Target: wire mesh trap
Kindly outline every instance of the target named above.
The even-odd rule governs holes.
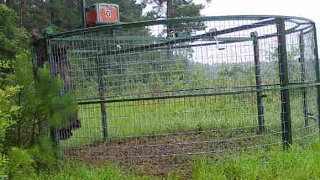
[[[79,105],[79,111],[69,127],[57,130],[57,140],[64,149],[64,157],[90,162],[94,161],[146,166],[154,165],[169,166],[188,163],[188,156],[207,154],[220,156],[240,150],[281,146],[285,148],[294,143],[306,143],[319,133],[319,67],[315,25],[312,21],[303,18],[276,16],[224,16],[214,17],[182,18],[119,24],[90,28],[52,36],[46,38],[49,64],[53,77],[60,76],[65,82],[62,92],[72,91]]]

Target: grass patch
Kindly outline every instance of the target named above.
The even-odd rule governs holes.
[[[193,179],[215,179],[224,180],[233,179],[272,180],[276,179],[281,180],[288,179],[292,180],[311,179],[320,179],[320,167],[319,163],[320,157],[320,146],[319,142],[315,142],[307,149],[303,149],[299,146],[295,146],[287,152],[278,149],[274,149],[270,151],[261,151],[258,153],[243,153],[239,156],[234,156],[229,162],[216,162],[205,157],[199,158],[193,166]]]
[[[172,180],[181,179],[180,175],[173,173],[168,174],[166,177],[154,177],[146,175],[138,175],[129,170],[126,170],[118,167],[117,165],[111,164],[104,165],[103,167],[92,167],[82,164],[78,164],[75,163],[71,164],[62,164],[59,168],[53,169],[46,171],[41,172],[38,177],[38,180],[152,180]]]

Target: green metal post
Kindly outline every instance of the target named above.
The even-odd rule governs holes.
[[[301,72],[301,80],[303,84],[305,81],[305,71],[306,73],[305,66],[305,56],[304,58],[305,49],[303,36],[303,32],[300,32],[299,41],[300,56]],[[309,126],[308,111],[307,94],[307,89],[305,88],[302,89],[303,105],[303,110],[305,121],[305,127],[307,128]]]
[[[286,40],[285,19],[283,18],[277,18],[276,21],[277,30],[278,42],[278,51],[279,71],[280,85],[285,88],[289,85],[288,66],[287,57]],[[283,147],[284,149],[288,149],[292,143],[292,136],[291,121],[290,102],[289,89],[284,89],[280,91],[281,95],[281,104],[282,108],[281,115],[281,123],[282,135]]]
[[[167,0],[167,19],[172,18],[172,10],[173,4],[172,0]],[[171,51],[172,45],[170,44],[168,44],[167,57],[169,60],[170,65],[171,63],[170,61],[172,57],[172,53]],[[167,28],[167,37],[170,37],[170,33],[172,29],[172,27],[170,23],[168,21]]]
[[[260,71],[260,66],[259,51],[258,34],[257,32],[253,32],[252,31],[251,36],[253,40],[254,61],[255,69],[255,74],[256,86],[257,90],[258,90],[256,94],[257,98],[257,102],[258,118],[258,126],[259,124],[258,134],[262,134],[264,131],[264,110],[262,98],[263,98],[262,87],[262,83]]]
[[[314,23],[313,22],[314,36],[314,41],[315,45],[314,49],[315,61],[315,65],[316,79],[316,83],[320,83],[320,79],[319,64],[319,60],[318,47],[317,38],[316,27]],[[319,131],[320,133],[320,122],[319,124],[320,118],[320,87],[318,84],[317,86],[317,104],[318,108],[317,106],[318,116],[316,117],[318,117]]]
[[[102,101],[106,100],[105,99],[105,89],[104,85],[103,78],[100,65],[98,58],[95,58],[96,62],[98,77],[99,92],[100,96],[101,103],[100,104],[101,112],[101,116],[103,132],[103,137],[104,141],[108,141],[108,124],[107,120],[106,103]]]

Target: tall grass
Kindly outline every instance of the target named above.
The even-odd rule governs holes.
[[[239,156],[234,156],[230,161],[217,163],[204,157],[200,158],[193,167],[193,179],[197,179],[226,180],[230,179],[269,180],[289,180],[316,179],[320,179],[320,166],[319,162],[320,158],[320,146],[319,141],[311,144],[310,148],[304,149],[298,146],[293,147],[287,152],[277,149],[270,151],[261,151],[258,153],[243,153]]]
[[[126,172],[122,170],[120,170],[117,166],[113,165],[105,165],[104,167],[100,168],[94,168],[81,164],[65,164],[60,167],[51,171],[43,172],[39,175],[39,179],[48,180],[82,180],[80,179],[87,180],[140,180],[149,179],[149,178],[145,176],[131,175],[126,174]]]

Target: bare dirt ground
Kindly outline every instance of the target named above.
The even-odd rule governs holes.
[[[260,136],[253,131],[245,132],[213,132],[196,132],[188,133],[172,134],[165,136],[155,136],[141,137],[119,140],[112,142],[95,142],[87,146],[65,149],[64,156],[69,159],[78,160],[85,163],[101,165],[107,163],[115,163],[127,167],[139,174],[161,176],[167,175],[168,173],[177,172],[182,175],[187,179],[190,175],[190,169],[194,155],[209,154],[214,158],[219,159],[223,154],[226,155],[233,151],[252,146],[257,145]]]

